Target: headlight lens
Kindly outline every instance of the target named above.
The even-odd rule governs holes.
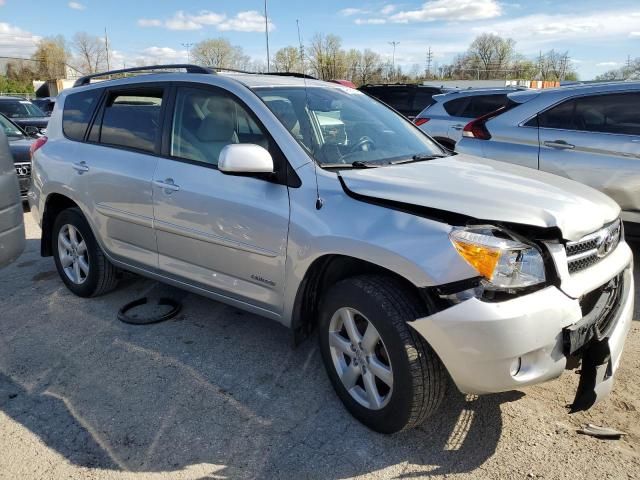
[[[449,236],[451,241],[458,252],[485,280],[485,288],[504,289],[509,290],[537,285],[545,281],[545,274],[544,263],[541,253],[534,246],[523,243],[512,238],[497,228],[489,226],[474,227],[454,229]]]

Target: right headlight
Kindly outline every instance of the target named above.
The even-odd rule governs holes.
[[[513,238],[508,234],[496,227],[490,226],[474,226],[465,228],[457,228],[451,231],[449,237],[460,256],[475,269],[484,280],[483,284],[485,289],[504,290],[510,290],[533,286],[545,282],[545,269],[542,254],[535,246],[523,243]]]

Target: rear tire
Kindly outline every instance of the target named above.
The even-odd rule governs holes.
[[[407,323],[427,313],[419,300],[413,297],[400,282],[388,277],[375,275],[366,275],[343,280],[332,286],[325,296],[320,308],[319,331],[320,348],[326,369],[337,394],[352,415],[373,430],[383,433],[392,433],[412,428],[420,424],[437,410],[444,396],[448,380],[446,372],[439,358],[425,340]],[[371,341],[366,341],[371,325],[381,341],[373,348],[369,348]],[[374,372],[375,383],[365,379]],[[358,332],[349,331],[351,324],[355,324]],[[378,396],[370,394],[369,389],[372,385]],[[361,341],[353,340],[359,333]]]
[[[93,297],[103,295],[114,289],[118,282],[118,270],[108,260],[99,246],[85,217],[78,208],[71,208],[63,211],[56,217],[51,236],[52,242],[51,246],[57,270],[62,280],[70,291],[81,297]]]

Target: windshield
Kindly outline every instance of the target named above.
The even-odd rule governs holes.
[[[13,101],[0,101],[0,112],[10,118],[21,118],[44,117],[46,116],[43,111],[29,101],[25,100],[17,100]]]
[[[378,166],[398,161],[446,155],[445,151],[398,114],[359,91],[346,87],[294,87],[255,88],[255,91],[295,138],[322,167]]]
[[[21,130],[8,120],[2,115],[0,115],[0,127],[3,131],[7,137],[22,137],[24,136]]]

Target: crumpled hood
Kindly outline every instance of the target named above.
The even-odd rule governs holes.
[[[358,170],[341,170],[340,174],[346,187],[356,194],[442,210],[484,220],[498,221],[542,227],[558,227],[566,240],[574,241],[616,219],[620,213],[620,207],[607,196],[592,188],[558,176],[524,167],[462,154],[450,157],[400,165]]]

